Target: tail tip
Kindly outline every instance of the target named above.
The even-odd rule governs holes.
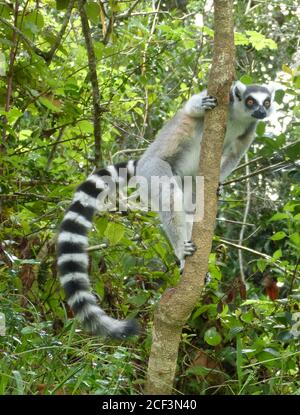
[[[135,336],[140,334],[140,326],[136,319],[130,319],[125,321],[124,320],[124,325],[121,331],[120,331],[114,336],[113,337],[117,338],[124,339]]]

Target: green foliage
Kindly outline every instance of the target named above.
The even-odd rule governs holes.
[[[143,328],[142,336],[125,345],[88,337],[72,319],[57,278],[55,263],[55,236],[58,225],[76,187],[93,169],[94,154],[92,93],[86,49],[76,2],[68,25],[52,58],[46,55],[56,42],[64,21],[69,0],[31,1],[20,3],[17,17],[14,2],[0,2],[0,128],[1,132],[0,183],[0,289],[1,311],[6,316],[6,335],[0,337],[0,347],[3,352],[0,369],[0,394],[125,394],[142,393],[149,350],[153,309],[164,290],[177,282],[179,274],[173,253],[153,213],[129,212],[125,215],[107,213],[97,218],[90,234],[90,244],[97,247],[91,253],[90,275],[95,292],[102,298],[102,305],[110,314],[120,318],[137,317]],[[176,388],[185,393],[208,394],[299,394],[299,317],[300,189],[299,96],[300,78],[295,55],[300,18],[294,11],[298,1],[288,0],[282,4],[276,1],[262,2],[235,2],[237,61],[237,76],[245,83],[264,82],[275,78],[282,84],[275,97],[280,112],[275,132],[262,122],[257,129],[257,140],[249,152],[250,174],[251,200],[243,242],[243,267],[246,279],[247,293],[240,281],[240,266],[237,249],[229,243],[238,244],[246,199],[245,180],[239,181],[246,172],[242,167],[231,176],[238,181],[227,186],[220,202],[219,219],[209,266],[211,278],[183,333]],[[166,120],[171,117],[189,95],[204,88],[211,61],[213,38],[212,11],[204,9],[206,1],[189,0],[186,11],[167,2],[156,18],[152,11],[152,2],[140,1],[130,16],[123,16],[128,10],[128,2],[109,2],[105,14],[96,1],[88,1],[86,5],[95,52],[101,100],[102,155],[105,164],[124,160],[128,154],[112,155],[125,149],[137,150],[128,156],[136,159]],[[15,36],[11,26],[16,24],[22,35]],[[114,22],[105,39],[110,17]]]

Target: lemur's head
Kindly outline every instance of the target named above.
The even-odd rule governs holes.
[[[234,114],[240,117],[253,119],[260,120],[264,119],[270,116],[273,110],[273,106],[274,88],[269,86],[251,85],[245,85],[239,81],[237,81],[232,86],[230,99],[234,109]]]

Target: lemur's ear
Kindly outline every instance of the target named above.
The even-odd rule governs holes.
[[[247,87],[247,86],[242,83],[243,82],[237,81],[236,81],[233,86],[233,91],[234,95],[239,99],[240,102],[242,100],[242,96],[245,91]]]
[[[272,100],[274,99],[275,93],[277,89],[281,89],[277,87],[275,82],[270,82],[269,84],[265,85],[264,86],[269,90]]]

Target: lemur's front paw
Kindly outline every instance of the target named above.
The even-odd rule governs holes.
[[[195,244],[191,241],[185,241],[184,244],[184,254],[185,256],[189,256],[193,255],[193,254],[196,250],[197,248]]]
[[[202,107],[206,110],[209,110],[215,108],[217,104],[217,99],[215,97],[211,96],[207,96],[203,98],[202,99],[202,104],[201,102]]]

